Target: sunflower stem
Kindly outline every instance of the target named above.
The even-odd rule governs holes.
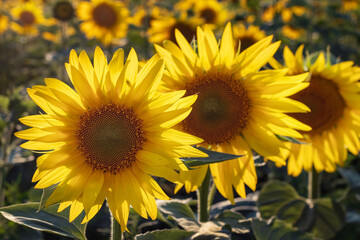
[[[209,169],[208,169],[205,177],[201,185],[198,190],[198,211],[199,221],[202,222],[207,222],[209,218],[208,199],[209,191],[210,177],[210,173]]]
[[[111,215],[111,240],[121,240],[122,238],[122,233],[120,224],[119,224],[112,214]]]
[[[318,174],[314,168],[312,171],[308,172],[308,198],[311,199],[315,199],[320,197],[320,180],[321,180],[319,172]]]
[[[213,181],[208,198],[208,210],[210,210],[212,204],[216,193],[217,188],[216,187],[215,183]]]

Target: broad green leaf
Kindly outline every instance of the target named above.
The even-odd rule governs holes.
[[[334,236],[342,227],[345,221],[345,212],[341,205],[330,199],[326,198],[312,200],[304,198],[298,195],[293,187],[286,183],[278,181],[271,181],[266,184],[259,194],[258,205],[261,216],[267,219],[275,216],[279,219],[291,224],[301,230],[311,233],[317,237],[328,239]]]
[[[135,240],[190,240],[193,234],[194,236],[195,232],[185,231],[187,230],[173,229],[166,229],[164,230],[157,230],[149,232],[143,234],[139,234],[135,236]]]
[[[211,206],[210,213],[211,216],[215,216],[220,214],[226,210],[235,211],[239,209],[244,210],[246,213],[246,217],[248,218],[255,217],[256,213],[258,210],[256,204],[256,202],[258,198],[258,193],[260,192],[256,192],[247,194],[246,199],[239,197],[234,199],[235,205],[233,205],[227,200],[216,203]]]
[[[10,100],[7,96],[1,95],[0,96],[0,111],[4,113],[4,112],[8,112],[8,108],[9,106]]]
[[[40,202],[39,207],[38,211],[39,210],[40,210],[44,208],[47,200],[50,196],[57,186],[59,184],[55,184],[47,188],[43,189],[43,191]]]
[[[276,219],[271,220],[267,222],[259,220],[260,219],[253,219],[252,222],[252,228],[255,236],[257,240],[284,240],[288,239],[305,240],[313,240],[314,238],[310,235],[296,229],[292,228],[290,224],[286,224],[286,223],[280,220]]]
[[[225,210],[225,211],[219,214],[213,221],[218,223],[226,227],[229,227],[231,231],[238,234],[242,234],[250,232],[250,221],[246,219],[245,218],[242,214],[235,212],[227,210]]]
[[[325,239],[329,239],[335,235],[342,228],[345,221],[345,212],[342,206],[331,199],[327,198],[320,199],[316,199],[314,202],[314,206],[316,217],[313,227],[311,229],[311,233],[321,238]]]
[[[209,239],[224,240],[230,240],[230,233],[228,230],[227,233],[222,232],[223,226],[221,226],[223,225],[213,221],[208,221],[206,222],[201,222],[201,226],[197,233],[193,235],[191,239],[194,240],[205,240]]]
[[[199,230],[200,226],[200,225],[191,209],[188,205],[178,201],[158,201],[158,207],[161,212],[171,217],[182,227],[186,230],[195,232]]]
[[[277,214],[282,207],[292,201],[300,197],[292,186],[286,183],[279,181],[269,181],[269,182],[265,184],[259,195],[258,202],[259,212],[260,210],[262,218],[269,218]]]
[[[186,166],[190,168],[192,167],[209,164],[221,162],[228,160],[230,160],[242,157],[243,155],[238,155],[223,153],[209,150],[205,148],[201,147],[195,147],[198,149],[202,151],[208,155],[208,157],[200,158],[195,158],[197,157],[191,158],[182,158],[182,160]]]
[[[350,187],[350,188],[355,189],[359,189],[360,187],[360,174],[354,170],[352,169],[342,168],[338,168],[339,173],[345,178],[348,183]]]
[[[80,224],[83,216],[83,214],[79,217],[69,224],[68,218],[69,208],[60,213],[57,213],[58,205],[54,205],[42,210],[38,211],[39,207],[39,203],[27,203],[23,204],[18,204],[0,208],[0,211],[3,216],[9,220],[14,222],[40,231],[44,231],[69,237],[79,239],[86,239],[85,231],[86,229],[86,224]]]

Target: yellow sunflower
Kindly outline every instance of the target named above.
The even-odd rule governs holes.
[[[218,26],[222,26],[230,19],[234,16],[234,14],[228,10],[227,11],[225,4],[221,3],[216,0],[208,0],[206,1],[195,1],[194,4],[193,9],[195,17],[196,17],[203,20],[203,23],[208,25],[209,27],[214,28]]]
[[[131,24],[132,24],[137,27],[146,28],[146,29],[151,26],[151,21],[157,17],[157,16],[167,14],[167,10],[166,9],[155,6],[148,6],[140,5],[135,8],[134,14],[130,17],[129,22]]]
[[[196,0],[181,0],[177,1],[174,5],[174,10],[177,11],[181,12],[184,11],[188,11],[188,10],[193,8],[196,2]]]
[[[262,21],[267,22],[271,22],[273,20],[276,13],[276,11],[274,7],[272,6],[270,6],[263,11],[265,12],[263,12],[261,17]]]
[[[126,230],[130,204],[142,217],[155,219],[157,215],[155,198],[169,199],[150,175],[163,177],[174,182],[179,181],[177,171],[187,169],[178,157],[207,156],[189,145],[200,143],[201,139],[174,129],[171,127],[187,117],[197,96],[182,97],[185,91],[160,94],[157,89],[163,74],[164,63],[156,54],[139,70],[137,55],[132,48],[124,65],[124,53],[122,49],[117,50],[109,64],[100,48],[96,48],[93,66],[84,50],[79,56],[72,49],[66,69],[76,91],[59,80],[50,78],[45,79],[46,86],[35,86],[28,90],[29,95],[44,112],[39,115],[27,116],[19,120],[32,128],[15,133],[17,137],[28,140],[22,148],[45,152],[37,160],[37,169],[32,180],[37,183],[35,188],[46,188],[58,183],[56,188],[46,202],[47,206],[60,201],[59,212],[70,206],[69,220],[73,221],[84,209],[86,214],[83,222],[89,221],[99,210],[106,197],[112,214],[121,226],[122,231]]]
[[[301,28],[296,28],[289,25],[284,25],[282,28],[282,34],[290,39],[298,39],[305,34],[305,30]]]
[[[240,23],[239,23],[233,26],[233,32],[235,40],[235,49],[238,50],[240,41],[241,43],[241,51],[245,50],[245,49],[266,37],[266,35],[265,31],[261,30],[260,27],[254,25],[250,25],[246,28],[244,24]]]
[[[308,113],[292,113],[291,116],[313,128],[308,132],[302,132],[304,136],[304,141],[309,144],[288,144],[290,149],[288,163],[288,173],[294,176],[298,176],[304,168],[307,171],[312,171],[313,167],[319,172],[324,171],[331,172],[335,171],[337,165],[342,166],[347,157],[347,150],[356,155],[357,155],[360,149],[359,135],[360,131],[360,84],[358,81],[360,78],[360,73],[359,68],[353,66],[353,62],[349,61],[331,65],[325,58],[324,54],[320,53],[315,62],[311,66],[308,62],[305,66],[302,56],[304,45],[301,45],[294,54],[285,46],[284,53],[285,67],[273,59],[269,62],[274,68],[279,69],[284,67],[289,68],[288,74],[291,75],[307,72],[311,72],[311,78],[308,80],[310,84],[307,88],[291,96],[292,99],[303,102],[312,110]]]
[[[90,39],[95,38],[101,41],[105,45],[109,45],[114,38],[122,38],[126,36],[128,27],[128,19],[129,13],[128,9],[124,5],[124,4],[118,1],[108,0],[92,0],[89,2],[80,2],[77,11],[78,18],[83,21],[80,25],[80,29],[85,33],[86,37]]]
[[[29,1],[21,4],[19,4],[11,10],[11,14],[14,20],[15,21],[11,23],[11,28],[19,34],[36,35],[38,34],[38,26],[45,23],[45,19],[43,15],[43,11],[41,7],[32,2]]]
[[[9,20],[7,16],[2,14],[1,12],[0,15],[0,34],[7,30],[8,26],[8,20]]]
[[[179,17],[175,17],[174,14],[169,13],[165,15],[159,16],[151,21],[151,26],[148,31],[149,41],[153,43],[160,43],[165,40],[175,41],[175,28],[181,31],[189,43],[195,37],[196,33],[196,27],[202,23],[202,20],[197,18],[191,17],[189,19],[187,15],[184,11]]]
[[[293,129],[310,130],[308,126],[286,115],[287,112],[305,112],[309,110],[306,106],[287,97],[305,88],[309,83],[303,83],[308,74],[293,76],[285,76],[287,70],[271,70],[259,71],[268,61],[278,49],[280,42],[271,44],[272,36],[263,39],[239,54],[235,50],[232,31],[230,22],[226,27],[219,45],[211,29],[207,26],[197,29],[197,54],[180,31],[176,31],[176,38],[178,45],[166,40],[162,47],[155,45],[156,50],[164,58],[168,71],[164,76],[163,83],[164,91],[186,90],[188,95],[197,94],[198,98],[193,107],[193,111],[178,127],[192,134],[202,138],[205,142],[200,146],[216,151],[246,156],[237,159],[209,165],[217,190],[234,204],[233,187],[241,197],[245,197],[245,184],[255,191],[257,179],[252,152],[252,150],[281,164],[286,164],[281,155],[281,148],[285,147],[275,134],[297,137],[301,137],[300,133]],[[183,183],[178,185],[176,191],[184,185],[187,192],[195,190],[202,182],[209,166],[205,166],[197,169],[181,173]]]
[[[359,5],[359,1],[357,0],[342,0],[342,9],[345,11],[349,11],[358,9]]]
[[[61,21],[68,21],[72,19],[74,17],[75,11],[73,4],[69,1],[65,0],[61,0],[56,2],[52,10],[53,12],[53,17]]]

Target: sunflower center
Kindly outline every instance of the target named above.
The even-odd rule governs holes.
[[[65,21],[69,20],[73,17],[74,13],[74,9],[70,2],[66,1],[59,1],[55,6],[53,9],[53,13],[54,17],[60,20]]]
[[[93,9],[93,18],[96,23],[97,24],[103,27],[104,27],[108,28],[113,26],[116,22],[117,18],[116,13],[112,7],[106,3],[102,3]]]
[[[241,46],[241,51],[243,51],[257,42],[256,41],[254,38],[249,36],[247,36],[237,39],[236,46],[236,51],[238,50],[240,42],[241,42],[240,48]]]
[[[346,105],[344,100],[339,91],[338,86],[334,82],[318,76],[312,76],[310,81],[310,85],[305,89],[290,97],[307,105],[312,111],[308,113],[293,113],[289,115],[306,124],[312,127],[312,130],[309,132],[303,132],[312,135],[319,134],[335,126],[336,124],[343,115],[343,112]]]
[[[203,9],[200,13],[200,17],[205,19],[205,22],[208,23],[214,23],[216,19],[216,13],[213,9],[209,8],[207,8]]]
[[[188,42],[191,42],[194,37],[196,33],[194,28],[188,24],[183,22],[177,22],[171,27],[170,32],[170,38],[169,40],[173,41],[171,42],[176,42],[175,33],[175,29],[177,29],[181,32]]]
[[[29,11],[22,11],[19,18],[20,23],[24,26],[28,26],[34,24],[35,22],[35,17],[33,13]]]
[[[78,148],[88,163],[95,169],[115,174],[122,169],[131,167],[131,166],[135,160],[135,154],[142,149],[142,146],[146,139],[145,139],[141,120],[136,116],[132,110],[123,106],[119,106],[111,103],[97,108],[92,109],[81,115],[78,124],[78,129],[76,133],[76,137],[78,141]]]
[[[183,122],[183,127],[185,131],[202,138],[209,144],[219,144],[228,141],[241,132],[246,127],[250,106],[251,103],[246,90],[241,82],[234,80],[230,75],[219,73],[212,73],[198,77],[193,81],[187,85],[187,95],[198,94],[198,98],[193,107],[193,109],[190,114]]]

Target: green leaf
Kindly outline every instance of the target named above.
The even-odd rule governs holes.
[[[9,106],[10,100],[7,96],[1,95],[0,96],[0,111],[3,112],[8,112],[8,108]]]
[[[264,186],[259,195],[258,206],[262,217],[267,219],[275,216],[279,219],[291,224],[299,229],[313,234],[314,236],[327,239],[333,237],[342,227],[345,221],[345,212],[342,206],[331,199],[325,198],[312,200],[304,198],[298,195],[293,187],[286,183],[278,181],[270,181]]]
[[[47,200],[55,189],[56,188],[58,184],[55,184],[47,188],[44,188],[43,191],[40,202],[39,207],[38,211],[39,210],[40,210],[44,208]]]
[[[299,140],[293,137],[284,136],[280,135],[276,135],[278,139],[288,142],[289,142],[297,144],[310,144],[308,143],[299,141]]]
[[[255,217],[257,211],[258,211],[257,205],[258,193],[260,192],[256,191],[258,192],[246,194],[247,195],[245,199],[240,197],[234,199],[235,205],[232,204],[227,200],[216,203],[211,206],[210,213],[211,216],[215,216],[222,213],[223,211],[227,210],[236,211],[240,209],[245,211],[246,212],[246,216],[247,218],[251,217]]]
[[[68,219],[69,208],[60,213],[57,213],[58,205],[54,205],[42,210],[38,211],[39,207],[39,203],[26,203],[24,204],[18,204],[0,208],[0,211],[3,216],[9,220],[14,222],[40,231],[44,231],[69,237],[79,239],[86,239],[85,231],[86,229],[86,224],[80,224],[82,219],[79,217],[70,223]],[[82,217],[84,216],[82,213]]]
[[[260,219],[253,219],[252,222],[252,228],[255,236],[257,240],[278,240],[282,239],[283,240],[287,239],[308,240],[313,240],[314,238],[310,235],[293,228],[292,228],[290,224],[286,224],[286,223],[280,220],[276,219],[271,220],[267,222],[259,220]]]
[[[197,221],[193,212],[189,206],[181,202],[177,201],[158,201],[158,207],[161,212],[168,215],[168,216],[172,218],[182,227],[186,230],[189,231],[197,232],[199,230],[200,226],[199,222]]]
[[[202,151],[208,155],[208,157],[200,158],[195,157],[193,158],[182,158],[182,160],[186,166],[190,167],[189,168],[197,166],[215,163],[222,162],[228,160],[230,160],[242,157],[243,155],[238,155],[223,153],[209,150],[205,148],[201,147],[195,147],[198,149]]]
[[[349,185],[351,189],[356,189],[360,188],[360,174],[354,170],[352,169],[342,168],[338,168],[339,173],[345,178]]]
[[[342,228],[345,221],[345,212],[342,206],[331,199],[327,198],[317,199],[316,198],[314,206],[316,217],[314,225],[311,229],[311,233],[321,238],[328,239],[334,236]]]
[[[194,232],[190,232],[185,230],[175,229],[166,229],[164,230],[157,230],[149,232],[143,234],[139,234],[135,236],[135,240],[171,240],[190,240]]]
[[[259,195],[258,201],[258,205],[260,213],[263,218],[270,218],[278,213],[281,208],[290,202],[300,197],[292,186],[286,183],[279,181],[269,181],[269,182],[265,184]]]
[[[227,233],[222,232],[223,227],[222,224],[212,221],[208,221],[206,222],[201,222],[201,226],[197,233],[193,235],[191,239],[194,240],[206,240],[210,239],[223,240],[230,240],[230,233],[228,230]]]
[[[240,234],[244,234],[250,232],[250,221],[246,219],[245,218],[242,214],[228,210],[225,210],[225,211],[219,214],[214,220],[214,222],[216,222],[226,227],[230,227],[230,230],[235,233]]]

